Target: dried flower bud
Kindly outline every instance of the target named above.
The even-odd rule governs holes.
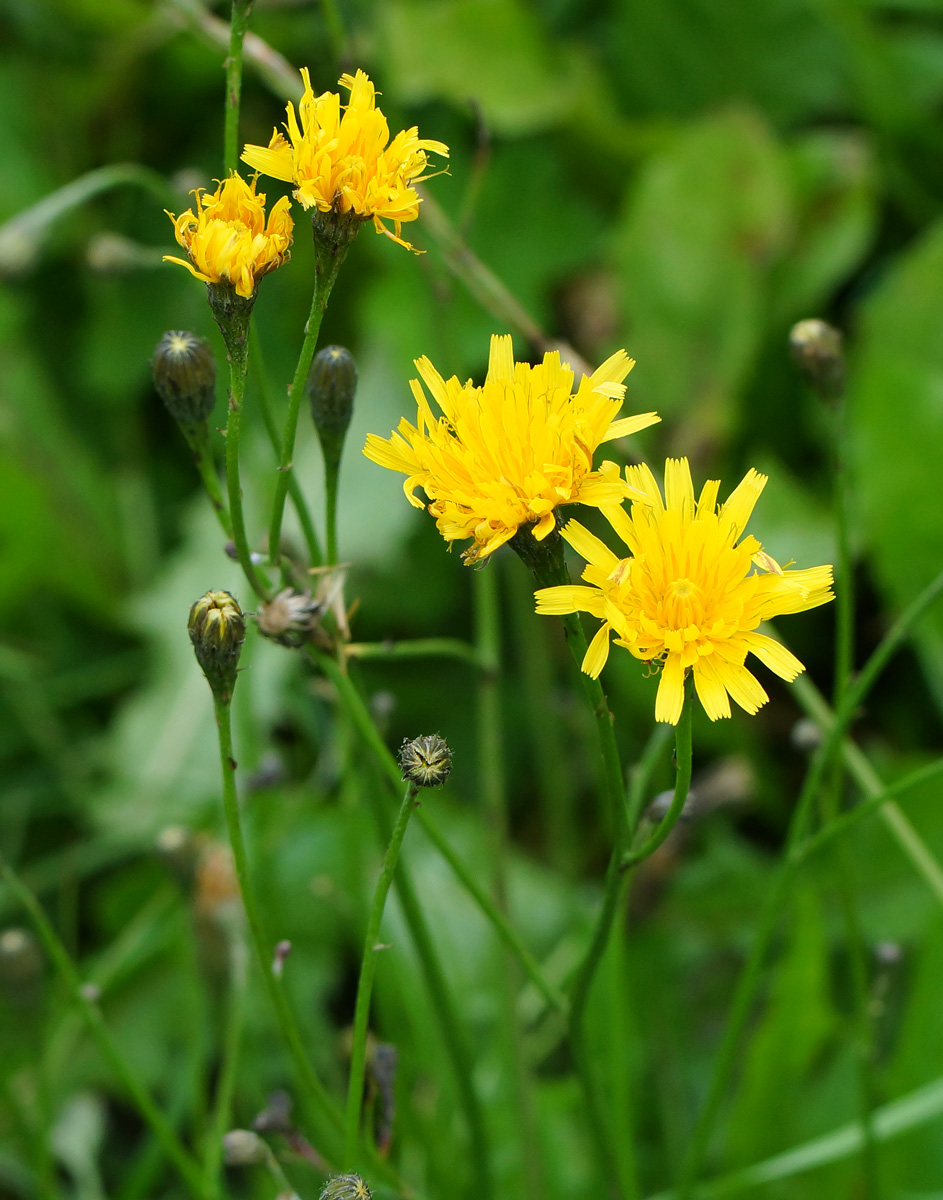
[[[324,610],[324,603],[312,597],[310,592],[298,592],[291,588],[285,588],[268,603],[261,605],[255,619],[260,632],[264,636],[289,647],[298,647],[307,640],[318,618]]]
[[[187,331],[169,331],[164,334],[155,351],[151,366],[155,388],[171,416],[182,425],[191,426],[206,420],[212,411],[215,401],[216,365],[212,350],[208,342]]]
[[[5,930],[0,936],[0,983],[11,986],[11,992],[16,992],[39,979],[43,971],[43,957],[35,938],[28,930],[18,927],[13,927]]]
[[[255,1133],[249,1130],[235,1129],[226,1133],[222,1140],[225,1165],[234,1166],[242,1166],[259,1164],[265,1162],[268,1156],[268,1148],[262,1139]]]
[[[325,435],[342,440],[350,423],[358,378],[354,359],[348,350],[340,346],[328,346],[319,351],[314,358],[307,382],[307,388],[314,424],[323,442]]]
[[[445,740],[437,734],[421,736],[412,740],[405,739],[400,749],[399,758],[403,779],[409,781],[419,788],[434,787],[443,784],[447,779],[451,770],[451,752]]]
[[[225,591],[210,591],[193,604],[190,610],[188,629],[197,659],[218,702],[228,705],[235,684],[240,653],[245,636],[245,618],[232,594]]]
[[[794,325],[790,334],[790,347],[794,360],[813,388],[826,400],[835,400],[842,394],[845,384],[845,364],[840,331],[823,321],[815,319],[806,319]]]
[[[365,1182],[360,1176],[353,1174],[346,1174],[333,1177],[326,1182],[320,1194],[319,1200],[371,1200],[371,1193]]]

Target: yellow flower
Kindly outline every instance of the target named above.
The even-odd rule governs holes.
[[[768,478],[751,469],[724,504],[717,506],[719,481],[707,481],[696,503],[688,460],[667,460],[664,501],[648,466],[626,468],[627,480],[645,496],[627,512],[622,508],[604,509],[604,514],[632,554],[622,560],[575,520],[568,523],[561,534],[588,562],[582,577],[590,584],[545,588],[536,592],[538,614],[564,614],[585,610],[604,621],[585,654],[582,670],[597,678],[608,657],[610,633],[638,659],[662,664],[655,714],[658,721],[677,725],[683,705],[685,674],[692,669],[697,694],[711,720],[730,716],[729,696],[752,715],[767,701],[767,694],[744,664],[748,652],[789,682],[805,669],[800,661],[774,639],[755,631],[764,619],[817,607],[833,599],[831,565],[801,570],[782,570],[753,536],[741,536]]]
[[[460,383],[456,376],[445,382],[426,356],[417,360],[415,367],[445,416],[435,418],[418,379],[410,382],[419,409],[415,428],[404,418],[389,440],[369,434],[363,453],[377,464],[407,474],[404,490],[413,507],[424,507],[413,491],[422,486],[441,535],[448,541],[474,537],[474,545],[464,552],[466,563],[478,562],[513,537],[521,525],[534,522],[533,537],[542,541],[555,527],[554,510],[562,504],[617,505],[634,491],[621,480],[617,464],[605,461],[597,472],[592,471],[592,454],[601,443],[631,434],[660,420],[654,412],[616,420],[626,390],[622,382],[635,363],[620,349],[589,377],[582,377],[574,395],[572,368],[563,365],[557,352],[547,353],[539,366],[514,362],[511,337],[494,335],[491,340],[489,367],[483,387]]]
[[[377,231],[412,250],[400,236],[402,223],[417,219],[420,199],[411,183],[423,182],[429,151],[448,157],[448,148],[441,142],[419,138],[416,127],[398,133],[390,143],[388,121],[375,104],[376,90],[364,71],[343,75],[339,81],[351,94],[342,116],[339,94],[326,92],[315,98],[307,69],[301,69],[304,91],[299,106],[300,127],[292,103],[287,103],[287,138],[276,129],[268,147],[246,145],[241,159],[261,173],[295,184],[294,195],[306,209],[316,207],[323,212],[353,213],[364,219],[372,218]],[[395,234],[384,225],[384,220],[393,221]]]
[[[185,266],[197,278],[207,283],[230,282],[239,296],[250,299],[260,277],[276,268],[289,258],[293,227],[288,198],[283,196],[273,206],[266,225],[265,214],[265,196],[257,193],[255,179],[248,184],[234,172],[210,197],[202,188],[194,191],[196,212],[189,210],[176,217],[168,213],[174,224],[178,243],[186,249],[190,261],[166,254],[163,259]]]

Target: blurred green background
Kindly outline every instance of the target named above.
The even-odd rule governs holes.
[[[787,331],[798,318],[822,315],[847,332],[859,663],[943,560],[943,2],[927,0],[339,0],[340,42],[314,0],[257,0],[250,29],[324,90],[356,65],[371,73],[393,130],[412,124],[451,147],[450,173],[427,185],[434,200],[550,338],[567,340],[592,366],[623,345],[635,359],[625,412],[658,409],[665,421],[619,452],[689,455],[697,478],[720,474],[728,491],[751,465],[772,477],[751,528],[776,558],[806,566],[835,560],[827,413],[788,360]],[[154,849],[168,825],[211,836],[222,831],[211,703],[185,635],[188,604],[210,587],[250,600],[200,493],[185,445],[151,389],[148,360],[164,329],[192,328],[223,352],[199,283],[160,257],[176,249],[166,215],[222,173],[224,5],[206,12],[195,0],[2,0],[0,10],[0,616],[0,841],[40,894],[134,1064],[188,1141],[205,1136],[208,1083],[218,1063],[221,980],[199,901]],[[695,783],[707,799],[672,850],[648,866],[634,890],[629,928],[606,964],[590,1010],[617,1129],[636,1140],[643,1194],[671,1184],[703,1094],[727,1003],[804,768],[796,705],[785,686],[767,679],[772,701],[755,719],[695,723]],[[339,1089],[364,910],[379,858],[367,800],[379,787],[318,679],[292,654],[252,634],[236,699],[236,741],[256,869],[273,934],[295,943],[288,979],[320,1071]],[[362,438],[412,416],[411,360],[427,353],[443,374],[482,379],[491,333],[510,331],[451,271],[422,219],[406,235],[428,252],[418,259],[364,229],[341,274],[321,336],[354,351],[362,377],[342,475],[340,535],[357,640],[472,635],[471,578],[425,516],[404,503],[400,479],[361,458]],[[510,912],[534,952],[564,974],[592,918],[607,849],[593,794],[594,745],[556,623],[534,618],[524,571],[508,552],[493,563],[502,597],[504,751],[512,840]],[[47,969],[0,939],[0,1193],[131,1200],[180,1191]],[[828,862],[802,873],[710,1158],[712,1173],[741,1167],[855,1119],[857,1087],[849,965]],[[503,957],[491,934],[417,829],[406,847],[473,1042],[501,1197],[601,1195],[568,1063],[519,998],[533,1111],[521,1127],[499,996]],[[867,822],[848,838],[869,963],[876,1101],[886,1102],[943,1075],[943,914],[879,824]],[[393,904],[391,941],[405,947],[381,966],[374,1023],[399,1049],[399,1166],[432,1199],[468,1195],[468,1147],[425,996]],[[479,812],[473,674],[463,665],[424,662],[358,668],[390,742],[438,729],[455,748],[454,782],[433,803],[452,839],[484,874],[489,851]],[[943,696],[943,609],[938,606],[884,676],[856,727],[859,740],[888,780],[938,753]],[[943,1196],[943,1115],[881,1145],[881,1185],[867,1193],[856,1157],[752,1189],[760,1197]],[[290,379],[310,294],[312,251],[299,209],[292,263],[264,281],[256,310],[271,379]],[[255,990],[235,1096],[235,1124],[246,1125],[291,1074]],[[627,655],[612,654],[605,681],[627,763],[647,740],[656,686]],[[275,467],[249,385],[245,449],[250,538],[261,546]],[[264,143],[284,115],[280,75],[247,62],[240,140]],[[824,691],[830,687],[833,612],[796,617],[783,630]],[[115,163],[146,166],[45,218],[11,219],[74,180]],[[931,850],[943,857],[943,805],[931,785],[905,805]],[[307,424],[294,460],[304,491],[321,514],[320,456]],[[236,1191],[271,1195],[269,1181],[250,1172],[231,1176]],[[314,1194],[318,1175],[289,1157],[295,1187]],[[0,891],[0,922],[8,931],[24,919]],[[536,351],[513,329],[519,359]],[[656,786],[672,780],[666,751]],[[225,423],[222,384],[213,425]]]

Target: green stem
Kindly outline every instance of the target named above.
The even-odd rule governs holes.
[[[233,0],[230,28],[229,52],[226,61],[226,93],[224,135],[224,162],[227,175],[236,170],[238,164],[239,122],[243,59],[243,46],[252,0]]]
[[[687,681],[685,702],[676,730],[675,751],[676,773],[675,787],[671,805],[659,825],[644,843],[624,856],[622,863],[624,869],[635,867],[654,853],[662,845],[674,828],[681,815],[689,793],[692,770],[692,718],[691,679]]]
[[[338,560],[337,535],[337,499],[340,471],[340,459],[329,458],[325,453],[324,459],[325,471],[325,521],[327,544],[327,563],[336,564]]]
[[[408,821],[417,803],[418,788],[411,784],[406,791],[397,815],[376,886],[368,920],[356,999],[351,1060],[346,1111],[344,1163],[344,1170],[352,1170],[356,1162],[366,1063],[366,1047],[370,1004],[378,957],[383,948],[379,943],[379,933],[386,901],[393,879]]]
[[[315,209],[315,281],[304,339],[289,393],[289,404],[281,446],[280,460],[269,530],[269,563],[277,565],[280,555],[281,528],[285,501],[292,472],[292,461],[300,409],[324,314],[337,276],[357,228],[339,218],[330,223],[327,219],[319,220]]]
[[[252,561],[245,527],[239,469],[239,447],[247,365],[248,345],[245,336],[240,340],[235,337],[228,340],[227,346],[230,366],[230,386],[229,413],[226,435],[226,467],[227,485],[234,543],[238,560],[249,583],[257,595],[264,600],[270,600],[270,592],[267,581],[260,575]]]
[[[487,1200],[493,1193],[490,1165],[490,1154],[482,1110],[473,1084],[471,1060],[442,967],[408,871],[402,865],[395,879],[397,893],[423,972],[447,1051],[451,1057],[460,1101],[472,1142],[472,1160],[481,1200]],[[399,766],[383,742],[361,696],[351,680],[331,657],[312,651],[315,661],[335,685],[342,705],[356,730],[373,752],[378,764],[398,793],[401,786]],[[375,809],[382,835],[388,842],[390,835],[382,805],[376,804]]]
[[[231,1127],[232,1102],[245,1019],[245,1005],[247,985],[246,950],[241,932],[232,931],[230,947],[230,985],[222,1049],[222,1063],[216,1090],[213,1117],[204,1156],[204,1169],[207,1191],[219,1200],[222,1195],[220,1175],[223,1137]]]
[[[343,1120],[336,1105],[313,1069],[287,998],[272,969],[273,949],[264,932],[255,891],[251,880],[235,784],[236,765],[233,755],[229,705],[220,702],[214,698],[221,764],[224,808],[236,873],[255,956],[284,1040],[290,1052],[298,1075],[320,1115],[325,1118],[333,1134],[343,1131]]]
[[[232,527],[227,507],[222,491],[210,448],[204,422],[201,429],[189,429],[183,425],[179,426],[193,454],[202,483],[226,538],[232,538]]]
[[[261,341],[254,320],[250,332],[252,359],[258,385],[259,406],[271,445],[277,456],[281,451],[281,440],[276,427],[273,410],[272,391],[261,350]],[[323,564],[323,554],[310,511],[296,476],[292,471],[289,475],[288,492],[297,515],[305,541],[311,566],[317,567]]]
[[[153,1134],[176,1169],[187,1189],[196,1200],[205,1200],[213,1194],[207,1192],[199,1165],[181,1143],[161,1112],[136,1078],[130,1066],[110,1034],[99,1010],[84,992],[81,979],[66,950],[34,895],[22,882],[4,858],[0,857],[0,872],[11,891],[28,914],[71,999],[79,1008],[96,1043]]]
[[[629,824],[632,831],[636,830],[645,806],[645,800],[650,782],[664,748],[671,737],[672,726],[656,722],[638,761],[631,771],[629,777],[627,803]]]
[[[476,648],[458,638],[428,638],[396,642],[392,641],[375,643],[348,643],[344,648],[345,656],[349,659],[391,661],[427,657],[440,657],[453,658],[467,662],[476,667],[481,666]]]
[[[421,808],[418,819],[426,835],[480,909],[495,931],[552,1010],[565,1017],[568,1011],[568,1002],[564,994],[550,983],[533,954],[528,950],[507,918],[477,879],[462,857],[454,849],[425,810]]]

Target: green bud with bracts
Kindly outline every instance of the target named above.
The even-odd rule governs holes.
[[[169,413],[186,432],[193,427],[205,423],[215,406],[216,362],[210,345],[206,340],[186,331],[168,331],[162,337],[155,350],[151,366],[155,388]]]
[[[371,1200],[371,1193],[365,1182],[359,1175],[351,1174],[345,1174],[332,1177],[327,1180],[320,1194],[319,1200]]]
[[[451,751],[446,741],[440,735],[423,735],[411,740],[405,739],[399,751],[399,761],[402,771],[402,778],[418,788],[436,787],[446,782],[450,773],[452,762]]]
[[[234,597],[226,591],[210,591],[191,606],[188,624],[189,635],[198,661],[218,703],[229,705],[236,680],[239,659],[246,632],[245,617]]]
[[[358,378],[354,360],[349,351],[340,346],[327,346],[314,357],[307,381],[307,392],[310,402],[313,421],[320,441],[325,467],[328,555],[328,563],[337,563],[336,533],[336,506],[340,464],[345,437],[351,420]]]

